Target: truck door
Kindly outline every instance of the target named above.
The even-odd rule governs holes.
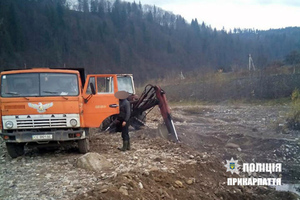
[[[83,107],[83,111],[84,127],[99,127],[104,119],[108,117],[119,113],[119,99],[115,98],[114,93],[118,91],[117,80],[117,75],[88,75],[86,81],[83,92],[83,97],[90,100],[84,102]],[[96,94],[93,95],[90,86],[91,82],[94,86]]]

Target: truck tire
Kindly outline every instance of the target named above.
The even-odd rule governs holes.
[[[24,144],[22,143],[6,143],[6,145],[8,153],[12,158],[16,158],[23,155],[24,153]]]
[[[78,146],[79,152],[84,154],[88,152],[89,152],[90,148],[89,146],[89,142],[88,138],[83,139],[78,141]]]
[[[102,131],[103,131],[107,129],[113,121],[112,117],[109,117],[104,120],[103,121],[100,126],[99,128],[101,132]]]

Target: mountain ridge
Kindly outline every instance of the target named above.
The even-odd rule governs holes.
[[[247,68],[249,52],[251,54],[257,68],[264,68],[270,66],[275,60],[284,64],[286,56],[294,51],[299,52],[300,48],[300,27],[288,27],[284,29],[273,29],[266,31],[262,31],[250,29],[236,29],[229,31],[213,29],[202,21],[201,25],[196,18],[190,24],[181,16],[170,13],[154,6],[142,6],[141,4],[125,2],[117,0],[112,4],[105,0],[79,0],[80,5],[77,10],[73,10],[68,7],[65,0],[55,0],[51,1],[41,0],[33,1],[25,0],[2,0],[0,4],[0,17],[1,21],[0,32],[0,62],[1,70],[6,69],[21,68],[26,65],[28,67],[83,67],[90,73],[133,73],[137,81],[142,82],[148,79],[162,78],[171,73],[175,73],[191,71],[199,71],[223,69],[225,71],[231,71],[236,69]]]

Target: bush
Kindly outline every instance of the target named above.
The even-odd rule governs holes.
[[[287,122],[288,128],[296,130],[300,130],[300,93],[299,89],[295,89],[292,94],[291,98],[292,100],[292,110],[287,120]]]

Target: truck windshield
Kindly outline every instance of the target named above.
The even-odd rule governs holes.
[[[79,94],[78,83],[78,79],[76,74],[58,73],[23,73],[19,74],[12,74],[2,75],[1,80],[1,97],[19,97],[42,96],[60,96],[64,95],[71,96],[76,96]]]

